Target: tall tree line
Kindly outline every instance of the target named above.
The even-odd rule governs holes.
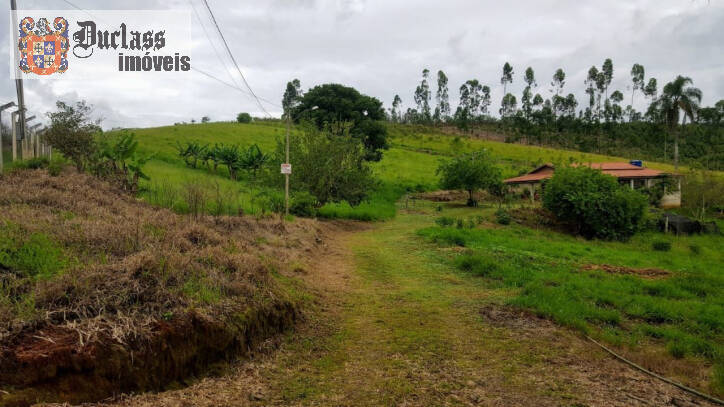
[[[638,153],[674,162],[678,166],[681,154],[680,145],[683,137],[686,144],[684,155],[687,160],[700,159],[706,161],[706,166],[722,169],[724,165],[724,99],[709,107],[701,107],[702,91],[694,87],[692,79],[681,75],[664,85],[660,92],[657,78],[647,77],[644,66],[636,62],[631,68],[626,89],[616,89],[612,87],[615,72],[613,60],[607,57],[600,66],[590,66],[583,84],[588,101],[581,105],[572,92],[566,92],[567,76],[563,68],[556,69],[550,80],[550,87],[542,92],[533,67],[526,67],[522,79],[525,85],[520,96],[508,91],[508,87],[515,79],[514,67],[508,61],[503,65],[500,80],[503,91],[497,118],[492,115],[491,87],[477,79],[467,80],[458,87],[459,99],[454,114],[450,103],[449,78],[442,70],[438,71],[435,98],[433,103],[429,68],[422,71],[422,78],[414,93],[415,106],[404,111],[400,95],[395,95],[389,117],[392,122],[438,125],[454,125],[463,130],[470,130],[480,126],[494,126],[505,134],[509,140],[574,148],[584,151]],[[637,111],[634,106],[643,101],[647,108],[643,111]],[[630,103],[624,103],[626,91],[630,92]]]

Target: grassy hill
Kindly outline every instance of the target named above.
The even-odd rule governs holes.
[[[394,202],[407,192],[437,189],[437,178],[435,171],[440,160],[453,155],[483,148],[488,149],[502,169],[505,177],[519,175],[545,162],[566,163],[573,161],[585,162],[628,161],[629,158],[608,156],[542,147],[497,142],[446,134],[435,128],[417,126],[389,125],[389,148],[381,162],[374,163],[373,167],[380,184],[369,196],[369,200],[354,209],[345,203],[326,205],[320,212],[321,216],[365,220],[379,220],[392,218],[395,213]],[[138,137],[142,154],[156,154],[146,168],[151,181],[144,184],[144,198],[153,203],[172,207],[181,212],[188,210],[181,197],[185,183],[205,183],[232,201],[235,206],[247,213],[257,213],[261,211],[260,197],[272,191],[281,191],[283,177],[279,176],[280,188],[272,189],[253,182],[248,177],[236,182],[230,180],[226,169],[220,167],[216,172],[204,167],[195,169],[187,167],[177,153],[175,146],[177,142],[195,141],[211,144],[217,143],[236,144],[243,146],[257,144],[266,152],[273,152],[285,133],[285,126],[279,122],[261,122],[250,124],[226,123],[215,123],[184,125],[132,130]],[[673,171],[673,167],[667,164],[647,162],[647,166],[662,170]]]

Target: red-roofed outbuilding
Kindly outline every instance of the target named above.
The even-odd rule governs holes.
[[[662,179],[669,176],[673,176],[674,174],[644,167],[640,162],[635,163],[615,162],[606,162],[602,163],[572,164],[575,166],[582,165],[600,170],[604,173],[616,177],[620,183],[630,185],[631,189],[645,188],[649,188]],[[504,180],[505,183],[512,186],[520,192],[527,190],[531,197],[531,199],[535,199],[536,190],[536,186],[541,185],[543,181],[552,177],[555,170],[554,164],[547,163],[526,174],[516,177]],[[681,204],[680,184],[677,191],[668,193],[665,192],[661,202],[661,207],[679,207]]]

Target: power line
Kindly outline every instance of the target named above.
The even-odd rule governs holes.
[[[265,113],[270,117],[272,117],[262,104],[258,96],[256,95],[243,74],[236,61],[224,36],[207,1],[208,0],[202,0],[204,3],[219,34],[224,44],[229,55],[244,83],[247,88],[256,100],[258,105],[262,110]]]
[[[197,20],[199,23],[217,58],[223,66],[223,68],[229,78],[234,84],[238,86],[236,79],[231,74],[228,69],[226,61],[222,58],[218,51],[216,46],[210,36],[202,20],[200,15],[193,4],[192,0],[187,0],[195,15]]]
[[[207,9],[211,16],[213,22],[217,29],[232,60],[244,83],[248,90],[247,92],[239,86],[233,77],[229,72],[223,59],[219,54],[201,20],[200,17],[191,0],[188,0],[198,20],[218,59],[222,62],[225,70],[234,83],[232,84],[220,79],[213,75],[197,68],[193,67],[191,69],[234,89],[254,98],[258,105],[267,116],[273,117],[264,107],[261,102],[261,100],[274,107],[282,108],[280,105],[258,96],[254,93],[235,60],[225,39],[206,0],[203,0]],[[87,14],[92,17],[97,18],[86,10],[67,0],[62,0],[66,3],[74,8]]]
[[[62,0],[66,3],[72,7],[78,10],[83,12],[89,16],[97,19],[94,15],[74,4],[67,0]]]
[[[207,72],[201,70],[193,66],[191,69],[201,74],[217,81],[229,87],[245,94],[246,95],[251,96],[251,94],[247,91],[237,85],[227,82]],[[258,99],[262,101],[271,106],[278,108],[283,108],[279,105],[264,98],[258,97]]]

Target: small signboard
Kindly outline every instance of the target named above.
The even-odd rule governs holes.
[[[291,164],[283,164],[285,163],[281,164],[281,174],[291,174],[292,170]]]

